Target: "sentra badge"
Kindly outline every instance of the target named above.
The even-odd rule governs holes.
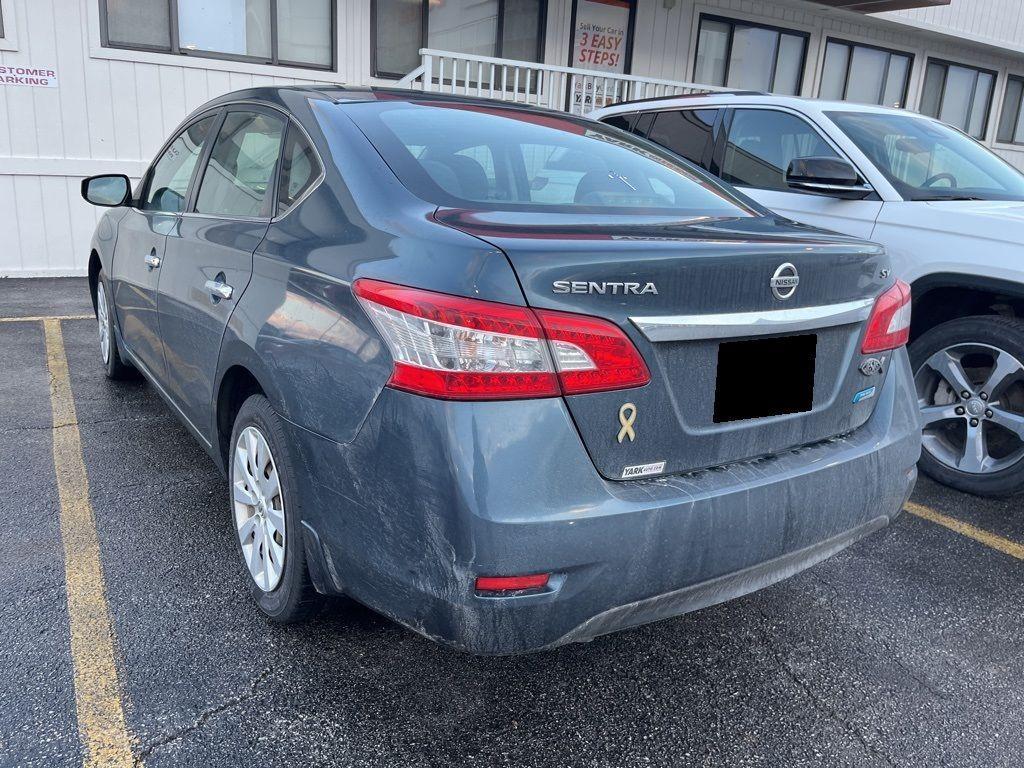
[[[633,295],[658,294],[658,290],[654,282],[605,282],[560,280],[552,283],[554,294],[590,294]]]

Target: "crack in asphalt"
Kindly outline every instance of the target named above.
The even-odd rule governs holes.
[[[815,709],[826,715],[832,720],[843,727],[869,754],[879,759],[892,768],[896,768],[896,763],[890,757],[869,741],[862,731],[854,724],[841,715],[838,711],[817,695],[811,685],[805,681],[789,666],[782,653],[773,642],[769,633],[765,627],[759,627],[763,643],[787,677],[809,698]],[[770,625],[771,619],[763,609],[757,607],[758,612],[766,624]]]
[[[229,698],[217,706],[201,711],[195,721],[190,724],[182,726],[152,741],[140,749],[135,755],[134,764],[139,767],[144,766],[146,760],[157,750],[170,745],[186,736],[203,728],[207,722],[221,714],[242,704],[254,697],[261,685],[273,676],[274,672],[273,667],[265,670],[255,677],[246,690]]]

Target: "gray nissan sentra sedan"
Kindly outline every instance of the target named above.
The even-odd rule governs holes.
[[[111,379],[139,370],[227,474],[231,515],[256,603],[271,619],[290,622],[308,614],[321,594],[345,593],[426,636],[475,653],[499,654],[543,649],[690,611],[756,590],[820,561],[893,521],[913,487],[920,435],[917,400],[904,348],[909,325],[909,288],[893,278],[881,247],[784,221],[664,149],[599,123],[516,105],[399,90],[254,89],[222,96],[199,109],[174,133],[134,191],[124,176],[93,177],[82,183],[87,201],[111,207],[97,227],[88,268],[103,361]]]

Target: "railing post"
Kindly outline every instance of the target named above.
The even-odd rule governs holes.
[[[423,91],[430,91],[433,79],[432,75],[433,69],[433,57],[429,54],[422,54],[423,73],[421,86]]]

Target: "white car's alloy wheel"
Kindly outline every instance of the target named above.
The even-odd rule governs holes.
[[[108,306],[106,297],[104,284],[99,281],[97,288],[96,303],[100,348],[104,364],[109,363],[111,342],[110,335],[110,326],[108,312]]]
[[[240,432],[233,450],[232,467],[232,487],[234,518],[244,557],[254,582],[263,592],[271,592],[278,586],[284,570],[286,530],[284,500],[278,470],[268,443],[262,432],[254,426],[248,426]]]
[[[989,474],[1008,468],[1024,457],[1024,416],[1011,388],[1024,380],[1024,365],[1008,352],[986,344],[964,343],[947,347],[930,356],[917,371],[915,378],[924,424],[922,447],[933,457],[947,467],[971,474]]]

